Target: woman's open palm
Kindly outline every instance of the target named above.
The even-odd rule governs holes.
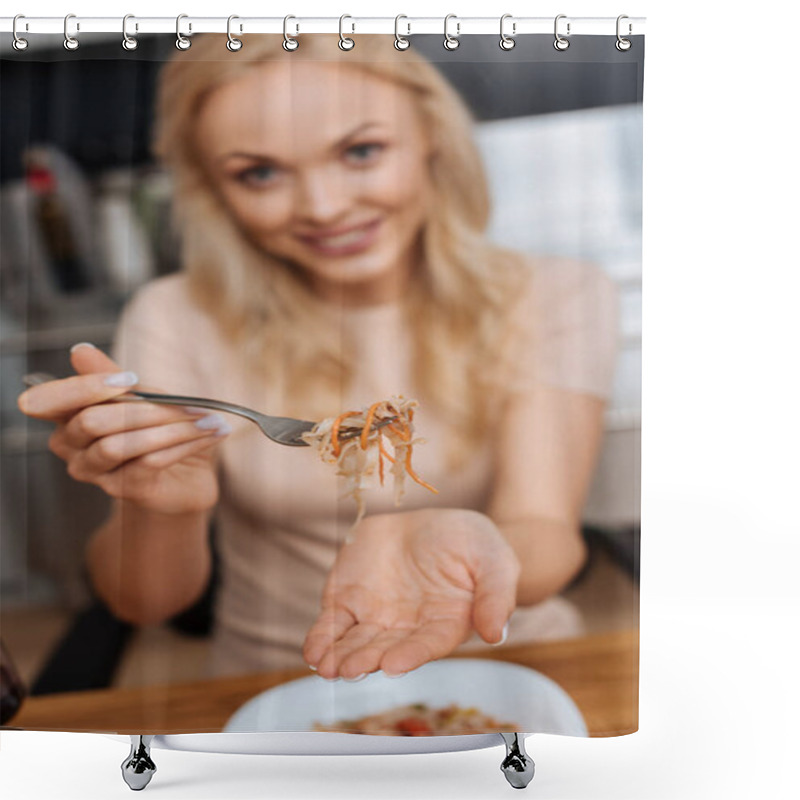
[[[434,659],[446,656],[475,630],[488,642],[497,642],[514,607],[519,564],[509,544],[489,518],[476,512],[452,509],[434,509],[367,517],[355,530],[353,538],[342,547],[325,586],[320,615],[305,639],[304,658],[323,677],[352,679],[379,669],[391,675],[404,673]]]

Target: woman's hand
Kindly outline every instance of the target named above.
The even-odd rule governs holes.
[[[400,674],[447,655],[470,636],[473,629],[488,643],[498,643],[515,604],[519,565],[516,555],[492,521],[479,512],[451,509],[433,509],[368,517],[357,526],[353,538],[342,547],[324,589],[321,614],[305,638],[304,658],[323,677],[353,679],[380,669],[391,675]]]
[[[206,510],[217,502],[218,488],[213,462],[213,452],[221,437],[230,431],[230,426],[218,415],[193,414],[179,407],[161,406],[144,402],[128,403],[106,402],[130,390],[137,380],[134,374],[121,371],[115,363],[91,344],[73,347],[71,362],[78,375],[29,388],[18,399],[20,410],[30,416],[55,422],[57,426],[49,441],[51,451],[65,461],[70,475],[77,480],[97,485],[112,497],[131,501],[146,509],[171,514]]]

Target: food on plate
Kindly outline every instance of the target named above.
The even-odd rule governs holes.
[[[336,417],[324,419],[302,437],[311,447],[316,447],[323,461],[339,465],[337,474],[346,479],[345,496],[353,496],[357,506],[356,524],[363,516],[367,509],[361,492],[372,485],[376,474],[383,486],[385,473],[385,461],[389,461],[394,483],[395,504],[399,504],[404,493],[405,475],[433,493],[439,492],[415,473],[411,463],[413,447],[425,441],[414,437],[413,415],[418,404],[416,400],[396,396],[373,404],[358,411],[345,412]],[[385,443],[391,446],[393,453],[389,452]]]
[[[454,704],[438,709],[430,708],[426,703],[417,703],[397,707],[383,712],[353,720],[345,720],[326,726],[316,723],[313,730],[327,732],[343,732],[376,735],[415,736],[446,735],[458,735],[497,732],[512,732],[518,730],[518,725],[511,722],[500,721],[473,707],[464,708]]]

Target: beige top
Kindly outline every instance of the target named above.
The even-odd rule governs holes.
[[[301,651],[305,635],[317,616],[324,582],[356,513],[352,498],[340,499],[341,487],[333,469],[308,449],[283,447],[270,443],[246,419],[228,417],[235,431],[220,444],[220,498],[216,515],[222,577],[217,598],[210,675],[223,675],[302,665]],[[137,372],[142,383],[167,392],[219,398],[271,413],[281,413],[281,400],[267,383],[251,379],[235,349],[221,337],[212,318],[192,303],[183,274],[157,279],[138,291],[122,315],[113,355],[122,368]],[[521,392],[538,381],[606,398],[613,376],[616,346],[616,301],[613,283],[598,269],[575,261],[537,261],[531,291],[519,307],[527,330],[519,338],[519,366],[515,388]],[[343,311],[342,334],[355,344],[360,371],[341,409],[357,408],[395,394],[419,398],[410,380],[408,336],[404,332],[400,305],[389,304]],[[423,405],[415,420],[418,434],[428,440],[414,451],[415,470],[440,490],[436,496],[410,481],[400,511],[424,507],[459,507],[484,511],[492,486],[492,454],[488,446],[460,471],[447,470],[435,414]],[[531,609],[518,609],[511,625],[511,641],[576,634],[580,620],[563,600],[556,597]],[[395,512],[391,486],[366,492],[367,513]]]

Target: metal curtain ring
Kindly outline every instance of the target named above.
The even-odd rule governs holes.
[[[340,17],[339,24],[339,41],[338,45],[341,50],[346,51],[352,50],[355,45],[355,41],[351,38],[343,36],[343,24],[345,19],[352,19],[351,15],[345,14]],[[352,23],[352,32],[355,32],[355,23]]]
[[[399,51],[404,51],[410,47],[410,42],[408,38],[404,37],[399,34],[399,23],[400,19],[408,19],[406,15],[398,15],[395,19],[395,38],[394,47]],[[407,23],[407,36],[411,36],[410,23]]]
[[[69,20],[76,18],[76,14],[67,14],[64,19],[64,38],[63,47],[69,51],[73,51],[78,49],[79,45],[78,39],[70,35],[68,29]],[[79,23],[76,23],[76,31],[80,31]]]
[[[188,49],[191,45],[191,40],[182,34],[180,28],[182,19],[188,18],[188,14],[179,14],[176,19],[176,40],[175,45],[177,49],[184,51]],[[191,34],[192,27],[190,22],[189,25],[189,31]]]
[[[229,51],[236,52],[242,48],[243,42],[239,39],[233,36],[231,30],[231,25],[232,21],[240,18],[236,15],[232,15],[228,17],[227,24],[227,39],[226,46]],[[240,24],[240,32],[242,31],[242,27]]]
[[[27,40],[18,36],[17,27],[18,20],[27,18],[23,15],[19,14],[13,17],[12,30],[13,37],[12,46],[17,51],[23,51],[27,48],[29,44]],[[27,29],[27,22],[26,24],[26,31]]]
[[[296,37],[293,37],[288,34],[288,24],[289,20],[294,20],[297,18],[291,15],[287,15],[284,19],[283,30],[284,41],[283,42],[283,47],[287,52],[291,52],[295,50],[299,47],[299,43]],[[299,25],[297,29],[299,33]]]
[[[630,40],[622,37],[620,32],[621,26],[620,24],[623,19],[629,19],[628,15],[621,15],[617,18],[616,25],[616,35],[617,39],[615,46],[618,51],[624,52],[630,49],[632,45]],[[629,22],[628,27],[628,35],[632,34],[632,26]]]
[[[555,37],[554,46],[557,51],[564,51],[568,48],[570,43],[567,39],[560,35],[558,28],[559,28],[559,20],[568,18],[564,14],[560,14],[555,17],[554,26],[554,33]],[[568,21],[567,26],[567,35],[570,35],[571,29],[571,25]]]
[[[511,14],[503,14],[500,20],[500,40],[499,45],[504,51],[508,51],[514,48],[516,42],[512,37],[516,35],[516,23],[512,21],[512,35],[505,34],[504,25],[506,19],[513,18]]]
[[[458,37],[460,34],[460,23],[455,14],[449,14],[445,17],[444,24],[444,37],[443,46],[450,51],[456,50],[460,44]],[[456,35],[454,36],[448,32],[448,24],[450,19],[456,19]]]
[[[123,39],[121,44],[124,49],[128,51],[134,51],[138,46],[138,41],[127,33],[127,23],[129,19],[135,19],[134,15],[128,14],[123,17],[122,28]],[[134,26],[138,32],[138,24]]]

